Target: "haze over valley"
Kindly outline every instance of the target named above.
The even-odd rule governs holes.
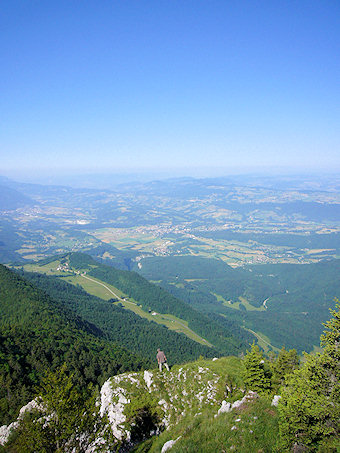
[[[6,196],[2,201],[0,250],[2,262],[40,272],[62,274],[72,270],[58,267],[57,263],[70,253],[81,252],[90,255],[103,264],[124,270],[137,272],[200,312],[214,316],[220,323],[226,318],[255,337],[266,351],[284,346],[309,351],[318,345],[322,322],[327,319],[329,307],[334,305],[334,299],[339,291],[340,209],[339,178],[333,175],[320,177],[292,176],[261,177],[248,175],[216,178],[177,178],[146,182],[134,182],[117,185],[114,190],[78,188],[21,183],[2,177],[3,192]],[[116,302],[136,311],[135,306],[118,299]],[[161,321],[148,315],[149,308],[144,312],[139,310],[139,315]],[[46,258],[55,264],[40,267],[39,262],[46,263]],[[213,344],[206,337],[206,344]],[[164,318],[162,324],[169,326]],[[202,333],[195,332],[198,339]]]

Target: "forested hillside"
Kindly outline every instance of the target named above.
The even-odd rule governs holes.
[[[174,315],[188,322],[190,328],[207,339],[223,354],[238,354],[245,349],[253,337],[235,323],[226,319],[224,322],[223,327],[218,323],[192,308],[187,304],[176,298],[160,287],[151,283],[141,276],[134,272],[124,271],[108,266],[100,264],[87,255],[79,253],[74,253],[69,255],[69,261],[71,266],[76,269],[85,270],[88,274],[112,285],[119,289],[137,301],[147,310],[154,310],[161,313]]]
[[[158,346],[166,350],[171,364],[192,360],[200,356],[211,357],[218,355],[228,350],[237,352],[247,345],[243,340],[225,337],[216,342],[217,348],[204,346],[163,326],[146,320],[109,302],[88,294],[80,288],[54,277],[33,273],[22,273],[23,277],[1,265],[0,270],[0,381],[2,385],[0,392],[0,423],[10,421],[20,406],[33,397],[35,389],[48,369],[54,370],[66,362],[80,387],[85,386],[89,383],[101,384],[106,377],[127,370],[134,370],[155,365],[155,353]],[[129,279],[138,278],[132,293],[140,298],[142,293],[146,299],[153,306],[155,295],[170,301],[174,300],[180,306],[180,302],[153,285],[149,289],[148,282],[136,274],[123,272],[123,282],[127,286]],[[93,271],[100,270],[109,278],[115,272],[121,272],[101,265],[85,255],[70,255],[77,265],[86,262],[91,264]],[[227,326],[212,323],[205,330],[212,338],[216,338],[216,326],[221,334],[229,330]],[[188,313],[196,313],[188,307]],[[165,307],[171,312],[172,306]],[[201,322],[197,313],[197,322]],[[143,287],[138,283],[143,280]]]
[[[318,343],[322,328],[321,323],[328,318],[328,307],[334,307],[334,298],[340,294],[340,260],[332,260],[306,265],[282,264],[247,266],[243,268],[232,268],[220,260],[203,258],[196,256],[170,256],[166,257],[150,257],[143,259],[136,269],[142,275],[158,284],[176,297],[186,302],[196,309],[208,314],[221,315],[226,318],[257,332],[261,332],[269,338],[272,345],[281,348],[283,344],[288,348],[310,351]]]
[[[26,206],[32,206],[34,203],[34,201],[28,197],[16,190],[12,188],[8,187],[4,185],[0,185],[1,196],[0,201],[0,211],[14,210],[21,207]]]
[[[42,289],[65,307],[95,325],[107,339],[117,342],[133,353],[137,353],[148,359],[150,364],[155,363],[155,357],[157,346],[166,349],[170,364],[191,360],[200,356],[213,357],[219,354],[216,349],[201,345],[185,336],[169,330],[165,327],[142,318],[130,311],[87,293],[82,289],[55,277],[41,274],[24,272],[24,277],[36,286]]]
[[[25,415],[10,426],[3,426],[0,435],[0,451],[15,453],[55,451],[119,451],[139,453],[160,453],[170,449],[179,453],[186,451],[208,453],[235,451],[242,453],[257,452],[304,452],[335,453],[339,451],[339,422],[340,408],[339,389],[340,369],[339,365],[340,305],[331,311],[332,317],[325,325],[326,330],[321,338],[321,353],[306,355],[301,365],[296,350],[281,349],[279,353],[265,357],[257,345],[252,344],[244,357],[226,357],[210,360],[201,358],[197,361],[173,366],[170,371],[160,372],[156,369],[125,373],[110,377],[102,386],[100,394],[86,399],[74,389],[72,379],[64,366],[44,378],[39,407],[26,409]]]
[[[66,362],[69,369],[73,374],[80,389],[90,383],[100,384],[109,376],[128,370],[136,370],[149,365],[149,361],[133,353],[106,339],[100,329],[79,317],[71,310],[4,266],[0,265],[0,425],[12,421],[20,407],[31,399],[47,370],[55,370]]]

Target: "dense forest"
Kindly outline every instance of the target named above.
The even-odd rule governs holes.
[[[141,356],[130,352],[112,341],[108,341],[97,327],[78,316],[71,310],[57,300],[53,299],[44,292],[0,264],[0,424],[11,422],[16,417],[18,409],[32,398],[47,370],[55,370],[66,362],[70,371],[74,374],[77,386],[82,387],[90,383],[97,385],[102,384],[107,377],[128,370],[136,370],[150,365],[150,361]]]
[[[150,366],[155,363],[155,355],[158,346],[166,350],[171,363],[178,363],[202,356],[213,357],[219,354],[216,349],[201,345],[191,340],[183,334],[179,334],[151,321],[142,318],[130,311],[122,308],[112,303],[86,293],[82,288],[72,285],[56,277],[35,273],[24,272],[24,277],[36,286],[42,289],[55,300],[98,328],[107,339],[117,342],[128,350],[139,354],[149,360]]]
[[[334,307],[334,298],[340,294],[340,260],[331,260],[308,265],[280,264],[268,264],[248,266],[241,268],[232,268],[222,261],[194,256],[170,256],[168,257],[149,257],[142,260],[142,267],[137,271],[148,279],[152,280],[179,299],[183,300],[194,308],[206,314],[219,314],[228,319],[255,331],[263,333],[269,337],[273,345],[279,348],[284,345],[288,348],[296,348],[299,352],[312,350],[318,343],[322,328],[321,322],[327,320],[329,307]],[[239,301],[242,297],[251,305],[247,308]],[[266,309],[262,306],[266,300]]]
[[[22,261],[22,256],[16,251],[21,247],[23,243],[23,239],[18,233],[15,228],[10,221],[1,218],[0,223],[1,238],[0,243],[0,263]]]
[[[253,339],[252,335],[245,331],[232,321],[226,322],[223,327],[208,317],[197,311],[182,301],[176,298],[157,285],[153,284],[135,272],[124,271],[108,266],[100,264],[89,256],[81,253],[74,253],[69,255],[69,261],[71,266],[76,269],[86,270],[88,274],[114,286],[130,297],[139,302],[145,310],[154,310],[159,313],[170,314],[174,315],[188,322],[189,327],[200,335],[208,340],[223,354],[238,354],[244,350]]]

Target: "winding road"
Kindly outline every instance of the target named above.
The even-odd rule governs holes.
[[[137,306],[137,304],[133,302],[125,300],[119,296],[114,292],[107,286],[101,282],[99,282],[83,274],[79,274],[82,275],[80,276],[92,282],[102,286],[114,296],[119,300],[124,302],[127,303]],[[179,321],[176,318],[176,322],[179,324],[192,334],[196,336],[208,346],[212,347],[213,345],[193,331],[187,326],[183,323]],[[175,321],[171,318],[163,314],[159,314],[160,316],[169,321],[173,322]]]

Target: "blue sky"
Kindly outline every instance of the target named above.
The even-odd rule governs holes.
[[[0,33],[1,71],[0,175],[62,173],[148,171],[163,171],[187,173],[225,173],[279,169],[297,171],[340,171],[340,1],[306,1],[148,0],[56,1],[6,0],[1,5]]]

